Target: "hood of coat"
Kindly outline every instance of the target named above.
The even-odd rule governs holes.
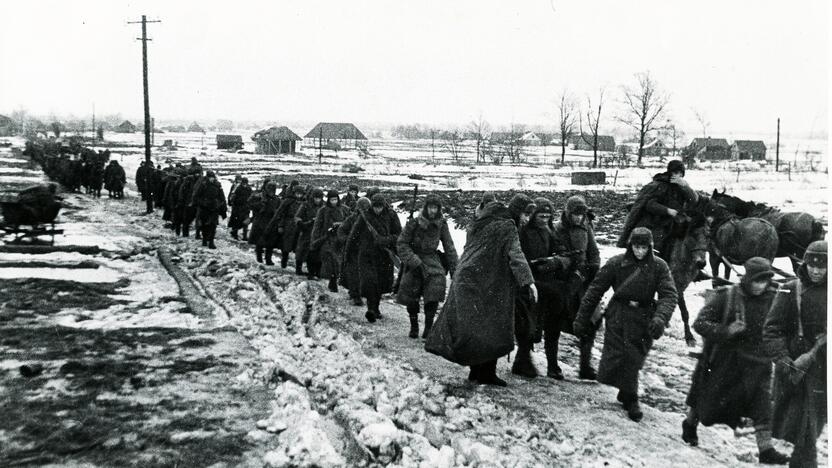
[[[508,208],[503,204],[497,201],[488,203],[481,209],[478,218],[471,223],[469,230],[470,233],[475,233],[493,221],[499,219],[513,221],[512,215]]]

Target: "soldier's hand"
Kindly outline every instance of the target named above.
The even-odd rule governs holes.
[[[538,292],[535,284],[533,283],[528,286],[529,296],[532,303],[537,303],[538,301]]]
[[[670,216],[675,218],[678,214],[678,211],[674,209],[670,208],[667,208],[667,214]]]
[[[727,326],[726,332],[728,336],[732,338],[740,334],[746,330],[746,326],[744,322],[740,321],[734,321]]]
[[[803,354],[794,360],[794,367],[800,372],[804,374],[807,371],[814,361],[814,356],[812,352],[808,352]]]
[[[658,317],[654,317],[651,321],[648,327],[649,334],[654,340],[658,340],[662,336],[664,331],[665,325],[662,319]]]

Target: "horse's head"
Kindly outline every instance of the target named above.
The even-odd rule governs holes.
[[[706,254],[708,249],[710,228],[707,217],[702,211],[696,210],[686,210],[684,214],[684,222],[679,226],[682,230],[681,238],[679,242],[679,247],[676,251],[674,257],[681,264],[690,266],[692,269],[699,270],[705,267],[706,263]]]

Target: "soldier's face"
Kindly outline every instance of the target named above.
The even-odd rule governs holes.
[[[538,213],[535,217],[535,222],[538,227],[543,227],[548,226],[549,221],[552,219],[552,215],[548,213]]]
[[[351,196],[356,197],[358,193],[357,191],[353,191],[351,190],[348,192]]]
[[[811,265],[807,265],[807,269],[808,275],[810,279],[813,283],[821,283],[825,277],[827,273],[827,268],[823,268]]]
[[[749,284],[748,291],[752,296],[758,296],[764,292],[769,284],[768,278],[763,280],[753,281]]]
[[[427,214],[429,218],[435,218],[437,215],[439,210],[437,206],[432,204],[427,206]]]
[[[649,246],[639,245],[632,245],[632,249],[633,253],[637,260],[642,260],[646,256],[648,252],[650,247]]]
[[[384,207],[381,205],[372,205],[372,208],[374,212],[376,215],[380,215],[383,210]]]
[[[569,217],[571,217],[571,221],[573,225],[578,225],[582,224],[584,216],[583,214],[573,214]]]
[[[315,197],[314,196],[313,201],[315,205],[319,205],[322,204],[322,197]]]
[[[521,213],[519,217],[519,222],[520,226],[524,226],[528,223],[530,219],[530,215],[527,213]]]
[[[338,198],[333,197],[328,200],[329,204],[334,207],[335,206],[337,206],[339,200],[338,199]]]

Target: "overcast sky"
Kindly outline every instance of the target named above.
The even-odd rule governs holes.
[[[772,132],[779,115],[784,131],[820,134],[827,130],[829,47],[827,1],[593,0],[457,1],[427,0],[208,2],[99,2],[93,1],[16,2],[5,6],[0,36],[0,113],[23,108],[35,113],[89,115],[94,102],[97,114],[120,113],[128,117],[142,116],[140,26],[125,24],[145,14],[163,23],[149,25],[151,111],[157,119],[321,121],[467,123],[479,114],[496,126],[512,122],[537,124],[553,122],[555,96],[566,87],[582,99],[605,85],[608,104],[602,126],[613,126],[622,87],[635,73],[648,70],[663,89],[671,94],[672,115],[692,133],[698,131],[691,108],[699,109],[711,120],[713,132]]]

